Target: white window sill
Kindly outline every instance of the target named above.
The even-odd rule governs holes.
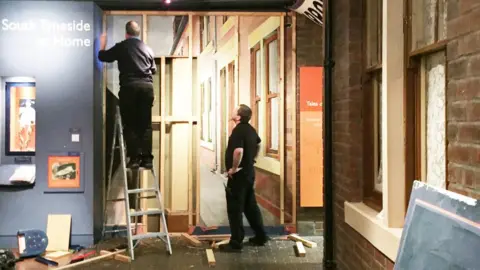
[[[380,251],[387,256],[390,260],[395,261],[399,247],[402,230],[401,228],[388,228],[381,219],[377,218],[379,213],[363,203],[355,203],[345,202],[344,206],[345,218],[345,222],[358,232]]]
[[[201,140],[200,143],[201,147],[208,149],[212,151],[214,151],[214,146],[212,142],[208,142]]]

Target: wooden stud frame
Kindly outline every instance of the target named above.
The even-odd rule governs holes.
[[[295,90],[291,99],[292,104],[291,107],[294,114],[292,118],[292,125],[294,128],[292,135],[293,144],[292,151],[293,160],[292,165],[292,171],[291,178],[293,182],[292,185],[292,224],[296,224],[297,220],[296,214],[297,176],[297,133],[296,129],[297,125],[296,117],[297,113],[297,91],[296,93],[297,85],[296,48],[296,13],[292,13],[292,68],[292,86]]]
[[[192,79],[192,92],[196,89],[195,83],[193,80],[193,16],[237,16],[236,38],[240,41],[239,32],[240,16],[276,16],[281,17],[281,23],[279,32],[280,54],[280,100],[281,104],[280,113],[280,118],[284,120],[285,114],[285,25],[284,17],[288,14],[283,12],[200,12],[178,11],[104,11],[103,16],[103,32],[107,31],[107,16],[112,15],[119,15],[142,16],[143,29],[142,34],[142,39],[146,44],[148,40],[148,16],[189,16],[189,56],[174,56],[160,57],[161,70],[165,72],[166,66],[166,58],[188,58],[190,62],[190,75]],[[195,112],[192,111],[192,117],[184,117],[166,116],[166,109],[165,98],[166,90],[166,79],[163,73],[160,79],[161,105],[160,116],[154,116],[151,122],[160,124],[160,159],[159,157],[160,168],[159,177],[161,194],[165,194],[165,143],[166,125],[172,123],[188,123],[190,135],[188,143],[189,145],[189,152],[188,156],[189,164],[193,162],[193,125],[199,125],[200,105],[200,99],[196,98],[192,101],[192,105],[196,102]],[[280,140],[279,151],[281,168],[280,171],[280,200],[280,223],[284,225],[285,181],[285,159],[284,155],[285,151],[285,139],[284,132],[280,132]],[[200,159],[197,158],[195,164],[196,180],[195,221],[195,225],[200,225],[200,187],[201,183],[200,170]],[[188,182],[188,222],[190,226],[194,225],[193,218],[193,185],[194,173],[189,169]],[[293,185],[292,192],[293,199],[292,206],[293,218],[292,222],[296,223],[296,146],[293,147],[294,160],[292,176]],[[296,86],[296,17],[293,13],[293,48],[292,52],[293,70],[292,78],[294,87]],[[235,66],[234,74],[236,82],[234,92],[236,104],[239,100],[239,59],[240,47],[238,46],[238,53],[234,60]],[[103,136],[104,153],[106,149],[106,132],[105,128],[106,114],[106,95],[103,95],[103,121],[104,123]],[[106,94],[107,79],[107,68],[104,64],[103,71],[103,89]],[[106,192],[106,179],[104,179],[103,205],[105,208]],[[284,121],[280,121],[280,130],[285,131]],[[197,127],[195,136],[200,137],[200,128]],[[294,99],[294,110],[296,110],[296,97]],[[162,202],[165,206],[165,196],[162,196]],[[294,116],[294,125],[296,125],[296,120]],[[293,138],[296,140],[296,133]]]
[[[280,120],[280,142],[279,146],[280,162],[281,165],[280,170],[280,224],[284,225],[285,221],[285,205],[284,207],[285,201],[285,145],[285,83],[285,17],[281,17],[280,30],[280,89]]]

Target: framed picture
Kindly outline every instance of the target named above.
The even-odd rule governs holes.
[[[68,152],[66,153],[53,153],[48,156],[47,190],[46,192],[84,192],[83,169],[83,153],[77,152]]]
[[[34,156],[36,148],[36,88],[34,82],[6,82],[6,118],[5,153],[8,156]]]

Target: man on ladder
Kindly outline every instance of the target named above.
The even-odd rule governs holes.
[[[126,39],[116,44],[109,50],[105,50],[106,44],[106,37],[104,33],[100,40],[100,49],[98,59],[104,62],[111,62],[118,61],[118,66],[120,73],[120,109],[117,105],[115,120],[109,176],[108,177],[106,202],[118,201],[118,199],[110,199],[110,194],[112,187],[112,170],[114,154],[114,150],[119,143],[124,193],[125,208],[126,214],[126,230],[106,230],[107,215],[106,205],[104,211],[104,223],[102,237],[108,232],[114,232],[127,231],[128,245],[131,259],[134,260],[134,248],[138,243],[133,242],[138,240],[157,237],[165,242],[168,253],[172,254],[171,244],[166,223],[164,208],[159,187],[158,179],[152,164],[153,157],[152,152],[152,109],[154,97],[152,76],[156,71],[152,50],[139,39],[140,28],[136,22],[131,21],[126,24]],[[149,215],[161,215],[162,232],[157,232],[132,235],[131,218],[135,217],[135,231],[137,231],[137,217]],[[154,188],[138,187],[138,176],[136,181],[137,189],[128,189],[127,169],[146,169],[151,171],[154,179]],[[156,198],[159,209],[138,209],[139,199],[150,199]],[[129,195],[135,195],[137,203],[135,211],[130,211]],[[154,193],[154,196],[138,196],[145,193]],[[127,147],[126,152],[123,133],[126,134]],[[129,159],[128,165],[126,161],[125,152]],[[125,127],[121,120],[125,120]]]
[[[140,167],[151,169],[153,157],[152,152],[152,108],[154,99],[153,80],[152,75],[156,73],[156,67],[152,50],[144,43],[139,39],[141,30],[138,24],[134,21],[129,21],[126,25],[126,39],[116,44],[111,48],[106,51],[106,34],[104,33],[100,39],[100,50],[98,54],[98,59],[103,62],[111,63],[117,60],[118,64],[120,84],[119,98],[121,114],[124,125],[124,130],[126,137],[128,163],[127,168],[136,169]]]

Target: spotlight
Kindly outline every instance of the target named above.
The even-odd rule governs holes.
[[[171,2],[171,0],[165,0],[166,5],[167,4],[170,4]]]

